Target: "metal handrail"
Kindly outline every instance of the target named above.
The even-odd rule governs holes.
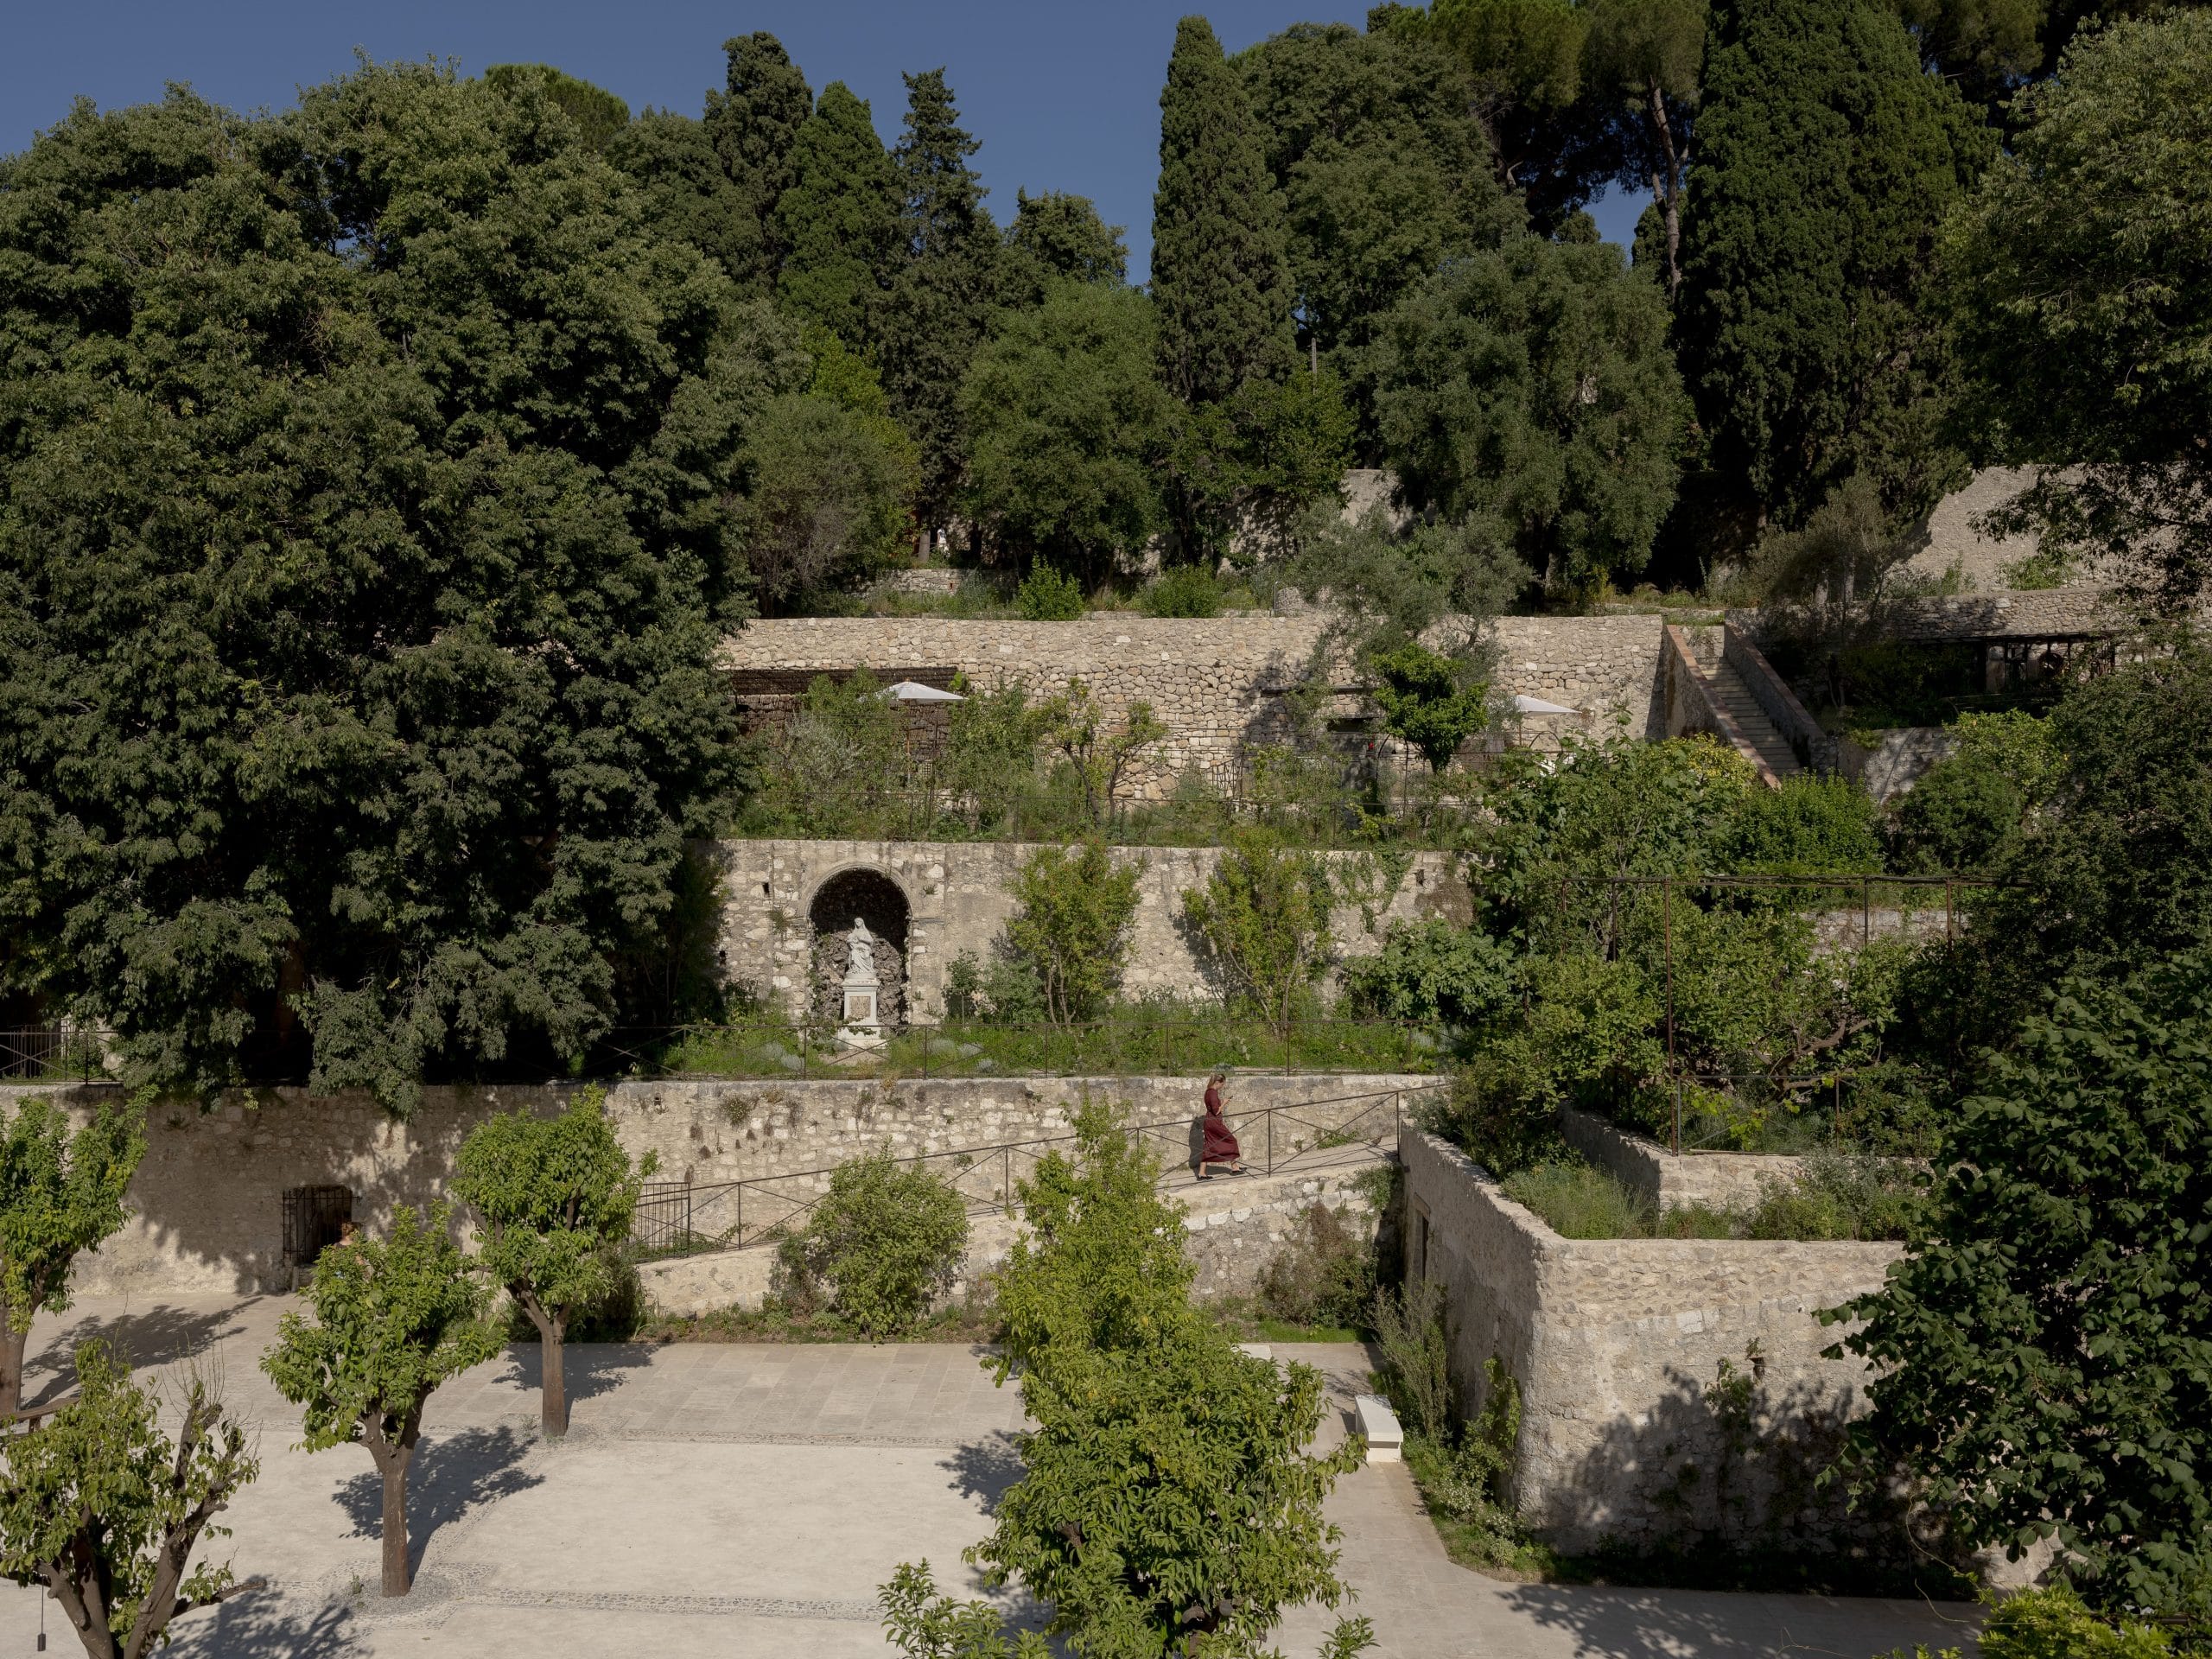
[[[746,1222],[745,1195],[784,1182],[814,1182],[819,1190],[839,1166],[834,1165],[704,1183],[685,1180],[645,1183],[632,1230],[632,1246],[658,1256],[747,1248],[778,1237],[817,1207],[827,1192],[767,1194],[782,1207],[772,1219]],[[1293,1168],[1309,1154],[1376,1135],[1347,1133],[1389,1103],[1392,1128],[1403,1124],[1405,1098],[1436,1093],[1442,1084],[1361,1093],[1279,1106],[1257,1107],[1224,1114],[1241,1136],[1257,1120],[1263,1127],[1262,1172],[1269,1175]],[[963,1160],[948,1184],[955,1185],[971,1170],[998,1161],[995,1192],[961,1192],[969,1216],[1008,1213],[1015,1202],[1014,1155],[1029,1155],[1032,1166],[1052,1150],[1077,1141],[1077,1133],[1066,1131],[917,1154],[901,1161],[914,1168],[954,1158]],[[1189,1134],[1193,1120],[1185,1116],[1125,1126],[1138,1136]],[[701,1203],[717,1207],[727,1200],[733,1213],[728,1226],[702,1233],[696,1224]],[[1300,1117],[1325,1107],[1370,1102],[1359,1112],[1330,1124]],[[1277,1119],[1314,1133],[1314,1144],[1297,1139],[1279,1156]],[[1347,1137],[1324,1148],[1319,1142],[1340,1134]]]

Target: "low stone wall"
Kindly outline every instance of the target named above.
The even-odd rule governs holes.
[[[1185,1205],[1185,1248],[1198,1269],[1193,1290],[1202,1300],[1253,1296],[1264,1273],[1308,1210],[1318,1203],[1337,1213],[1356,1236],[1372,1241],[1379,1218],[1361,1176],[1385,1162],[1385,1154],[1375,1151],[1319,1170],[1261,1178],[1224,1179],[1179,1188],[1174,1196]],[[758,1246],[645,1263],[639,1273],[647,1306],[669,1316],[690,1316],[734,1307],[757,1309],[770,1289],[775,1260],[772,1248]],[[1024,1226],[1003,1211],[972,1217],[963,1278],[952,1293],[957,1299],[982,1274],[1002,1263]]]
[[[851,869],[874,870],[897,886],[909,907],[906,988],[912,1020],[927,1024],[944,1017],[945,972],[962,951],[984,962],[1016,906],[1009,888],[1020,862],[1036,849],[1030,843],[806,841],[790,839],[720,842],[712,845],[724,895],[721,946],[730,975],[752,983],[789,1018],[804,1014],[814,950],[813,903],[826,881]],[[1217,997],[1223,989],[1183,919],[1182,892],[1205,885],[1222,856],[1212,848],[1116,848],[1112,854],[1117,865],[1140,865],[1139,900],[1124,976],[1124,993],[1185,1000]],[[1332,924],[1340,958],[1373,953],[1389,922],[1436,915],[1463,922],[1471,918],[1471,897],[1450,855],[1416,854],[1392,891],[1337,907]],[[1329,855],[1340,872],[1387,880],[1385,863],[1370,855]]]
[[[1561,1131],[1570,1147],[1663,1210],[1700,1205],[1716,1210],[1748,1207],[1759,1202],[1766,1186],[1791,1183],[1801,1172],[1801,1160],[1795,1156],[1702,1151],[1676,1154],[1645,1137],[1625,1132],[1592,1115],[1567,1107],[1561,1111]]]
[[[753,622],[723,644],[721,665],[744,671],[957,670],[980,688],[1009,680],[1042,696],[1060,690],[1071,676],[1084,679],[1111,721],[1120,721],[1133,701],[1148,702],[1169,734],[1133,766],[1128,786],[1141,798],[1162,798],[1192,769],[1222,787],[1232,783],[1248,747],[1286,740],[1292,730],[1282,694],[1301,683],[1331,619],[1319,611],[1300,615],[1245,613],[1207,619],[1154,619],[1122,613],[1094,613],[1068,623],[932,618],[782,618]],[[1522,694],[1576,709],[1585,728],[1604,730],[1621,723],[1634,735],[1656,735],[1664,728],[1656,691],[1661,618],[1654,616],[1503,618],[1495,625],[1500,697]],[[1364,702],[1362,677],[1340,661],[1326,669],[1344,714]]]
[[[1610,1541],[1634,1548],[1686,1543],[1695,1533],[1732,1538],[1816,1526],[1810,1478],[1841,1423],[1864,1409],[1864,1367],[1821,1355],[1840,1334],[1815,1315],[1878,1285],[1902,1248],[1892,1243],[1802,1243],[1746,1241],[1571,1241],[1559,1237],[1448,1143],[1408,1128],[1398,1141],[1405,1170],[1408,1272],[1441,1283],[1448,1298],[1452,1369],[1471,1414],[1483,1400],[1484,1361],[1496,1355],[1522,1391],[1516,1496],[1522,1516],[1554,1547],[1574,1553]],[[1747,1421],[1735,1418],[1715,1391],[1725,1367],[1751,1378]]]
[[[206,1113],[193,1103],[159,1103],[148,1116],[146,1154],[126,1198],[134,1215],[121,1231],[78,1264],[72,1283],[83,1294],[245,1293],[288,1288],[291,1271],[283,1258],[282,1195],[294,1186],[342,1185],[353,1192],[354,1217],[372,1230],[386,1225],[396,1205],[424,1207],[446,1196],[454,1157],[467,1132],[498,1110],[558,1111],[575,1084],[427,1087],[421,1107],[404,1122],[390,1117],[363,1091],[314,1096],[296,1087],[233,1094]],[[883,1084],[865,1081],[618,1083],[608,1090],[607,1110],[626,1151],[658,1157],[660,1179],[708,1184],[818,1171],[887,1142],[903,1157],[1065,1133],[1071,1105],[1088,1093],[1128,1102],[1133,1121],[1174,1125],[1157,1136],[1171,1163],[1200,1112],[1203,1077],[949,1079]],[[1276,1123],[1279,1160],[1336,1126],[1389,1143],[1395,1096],[1434,1084],[1419,1076],[1236,1074],[1227,1085],[1232,1119],[1270,1105],[1300,1109]],[[36,1096],[55,1101],[78,1118],[125,1095],[117,1084],[27,1084],[0,1088],[0,1111]],[[797,1178],[779,1185],[793,1208],[824,1183]]]

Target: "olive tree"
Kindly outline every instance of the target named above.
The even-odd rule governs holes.
[[[56,1103],[35,1098],[24,1102],[0,1129],[0,1415],[12,1414],[20,1408],[24,1352],[32,1321],[40,1311],[60,1311],[69,1305],[68,1279],[73,1260],[119,1229],[127,1217],[123,1198],[144,1151],[142,1114],[106,1103],[73,1135],[67,1112]]]
[[[10,1440],[0,1487],[0,1572],[23,1586],[41,1586],[59,1602],[91,1659],[138,1659],[166,1643],[168,1625],[183,1612],[213,1605],[258,1581],[238,1584],[227,1565],[186,1568],[201,1537],[228,1535],[213,1519],[259,1471],[241,1429],[197,1376],[188,1385],[175,1441],[158,1427],[156,1400],[100,1342],[87,1342],[75,1351],[79,1395],[35,1430]]]
[[[1218,963],[1233,995],[1254,1006],[1278,1033],[1286,1033],[1313,984],[1327,969],[1332,942],[1331,920],[1332,891],[1327,870],[1315,855],[1283,849],[1260,835],[1238,835],[1203,887],[1185,889],[1181,895],[1185,917]]]
[[[569,1423],[563,1365],[564,1338],[572,1319],[603,1304],[616,1287],[620,1253],[629,1234],[642,1180],[658,1166],[652,1153],[635,1169],[603,1114],[604,1090],[585,1090],[557,1117],[540,1118],[522,1110],[496,1115],[470,1133],[458,1154],[454,1191],[474,1211],[480,1228],[479,1260],[493,1281],[504,1287],[532,1322],[541,1340],[541,1430],[548,1440],[564,1436]]]
[[[404,1205],[396,1209],[388,1236],[325,1249],[306,1294],[315,1318],[288,1313],[262,1366],[286,1399],[305,1408],[303,1448],[311,1452],[357,1442],[367,1447],[382,1482],[382,1594],[404,1596],[411,1583],[406,1522],[406,1481],[418,1445],[424,1407],[437,1386],[499,1351],[499,1335],[486,1319],[484,1287],[449,1234],[449,1211],[441,1204],[424,1216]]]

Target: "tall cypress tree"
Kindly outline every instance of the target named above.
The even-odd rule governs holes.
[[[899,225],[901,263],[884,297],[877,334],[886,387],[900,423],[919,441],[922,477],[916,505],[925,525],[942,524],[950,513],[961,474],[966,439],[957,405],[957,391],[981,340],[995,296],[1000,238],[982,200],[986,193],[968,160],[979,146],[959,124],[957,111],[941,68],[904,77],[910,98],[904,132],[892,156],[903,196]]]
[[[1206,19],[1193,15],[1180,21],[1161,100],[1160,173],[1155,195],[1151,288],[1159,322],[1159,359],[1169,391],[1188,405],[1224,401],[1250,380],[1281,378],[1293,361],[1293,289],[1287,257],[1283,204],[1267,168],[1263,147],[1241,79],[1229,65]]]
[[[1948,379],[1939,334],[1920,305],[1937,224],[1993,150],[1988,132],[1948,84],[1925,73],[1895,13],[1868,0],[1738,0],[1719,11],[1704,76],[1700,147],[1682,226],[1682,281],[1677,312],[1681,355],[1720,478],[1744,480],[1756,517],[1796,523],[1853,472],[1869,474],[1893,516],[1906,517],[1929,505],[1961,464],[1936,436]]]
[[[785,251],[777,290],[785,308],[805,321],[819,324],[855,347],[868,343],[883,271],[897,241],[899,204],[898,175],[874,128],[869,105],[837,81],[823,89],[813,116],[800,128],[791,154],[791,184],[777,204],[772,220],[773,239]]]
[[[764,289],[772,283],[783,251],[774,243],[769,221],[778,202],[792,181],[791,152],[799,130],[812,114],[814,99],[803,75],[772,33],[760,31],[726,41],[727,69],[725,90],[709,92],[703,121],[725,172],[741,194],[753,219],[762,226],[762,262],[750,277]]]

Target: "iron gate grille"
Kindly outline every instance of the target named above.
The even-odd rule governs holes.
[[[340,1241],[341,1224],[353,1219],[353,1195],[349,1188],[334,1185],[292,1188],[283,1194],[283,1250],[286,1262],[292,1267],[311,1269],[323,1249]]]
[[[640,1252],[647,1255],[689,1249],[691,1233],[691,1184],[688,1180],[678,1182],[644,1182],[632,1222],[632,1242]]]

